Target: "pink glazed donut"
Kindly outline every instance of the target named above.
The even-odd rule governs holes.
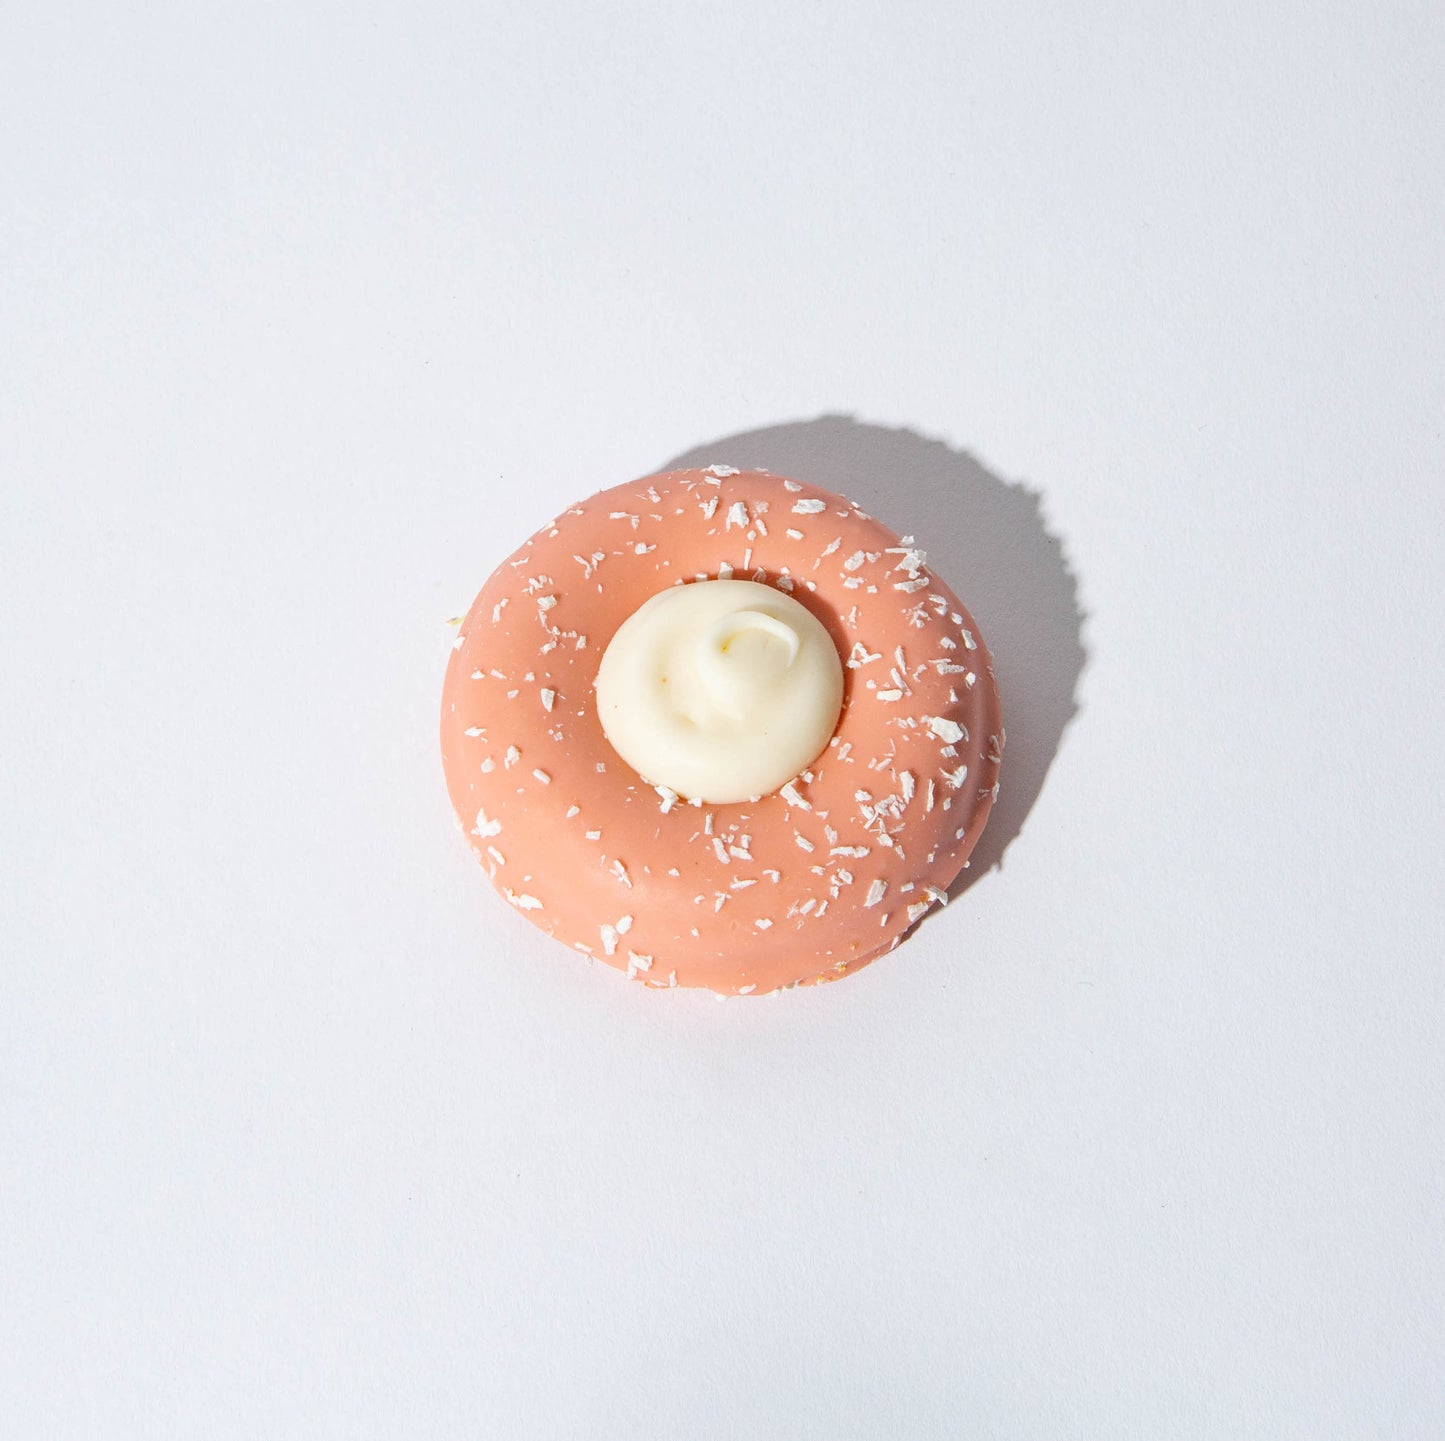
[[[731,995],[837,980],[889,950],[948,891],[977,841],[996,797],[1004,734],[990,657],[966,608],[926,565],[924,553],[845,499],[797,480],[717,466],[656,475],[603,492],[567,510],[497,567],[466,615],[447,667],[440,738],[448,791],[471,846],[501,895],[547,934],[654,987],[696,986]],[[789,783],[755,800],[709,805],[649,783],[611,745],[599,719],[595,687],[600,660],[619,627],[647,600],[670,586],[729,578],[761,582],[788,593],[822,623],[843,665],[843,696],[837,727],[819,755]]]

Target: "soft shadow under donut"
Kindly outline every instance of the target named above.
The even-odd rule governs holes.
[[[1077,582],[1060,539],[1046,525],[1039,491],[997,478],[970,455],[908,430],[867,425],[840,414],[729,435],[694,447],[658,468],[668,470],[722,463],[795,476],[844,494],[899,533],[915,535],[938,571],[973,614],[992,653],[1007,734],[999,798],[969,864],[952,889],[956,895],[1000,863],[1033,808],[1068,725],[1078,709],[1076,690],[1086,660]]]

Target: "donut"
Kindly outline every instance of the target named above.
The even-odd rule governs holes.
[[[837,980],[887,952],[947,894],[981,833],[996,795],[1005,735],[989,653],[969,612],[928,565],[924,551],[847,500],[803,481],[720,465],[653,475],[591,496],[539,530],[494,571],[461,622],[442,688],[441,747],[448,794],[469,843],[501,896],[551,937],[652,987],[695,986],[734,996]]]

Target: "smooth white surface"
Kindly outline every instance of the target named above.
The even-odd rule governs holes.
[[[601,6],[6,7],[0,30],[0,1433],[7,1436],[1436,1437],[1445,1408],[1442,1235],[1441,611],[1445,10],[1421,4]],[[497,560],[562,505],[726,434],[831,413],[923,431],[1040,490],[1088,612],[1080,707],[1007,860],[891,958],[840,986],[753,1004],[649,993],[549,945],[493,895],[451,825],[433,734],[449,629]]]
[[[800,602],[774,588],[745,580],[718,579],[670,587],[651,597],[626,619],[607,644],[596,672],[596,713],[609,743],[645,778],[689,800],[737,802],[772,793],[793,779],[823,751],[838,722],[843,689],[842,662],[823,625]]]

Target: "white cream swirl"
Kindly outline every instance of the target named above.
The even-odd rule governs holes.
[[[607,738],[619,755],[652,784],[669,788],[684,798],[719,804],[746,800],[779,789],[817,758],[833,733],[841,708],[843,677],[838,652],[823,625],[800,603],[772,587],[748,581],[715,580],[670,587],[645,602],[620,626],[602,657],[596,681],[598,715]]]

